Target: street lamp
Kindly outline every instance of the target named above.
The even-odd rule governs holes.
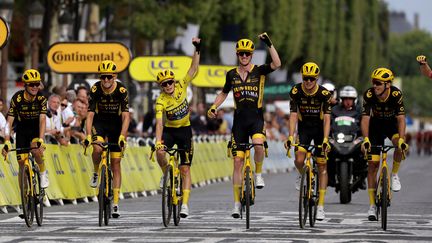
[[[32,56],[32,68],[36,69],[38,68],[39,58],[39,46],[40,40],[39,33],[42,27],[45,9],[41,3],[37,0],[32,3],[30,7],[29,26],[32,32],[33,37],[31,38]]]
[[[74,20],[70,12],[66,9],[65,9],[63,13],[58,19],[59,24],[61,32],[61,38],[63,41],[67,41],[69,40],[69,36],[70,30],[74,22]]]
[[[7,80],[8,58],[8,44],[6,44],[1,51],[1,75],[0,86],[1,98],[3,99],[4,103],[6,103],[7,99],[7,84],[8,80]],[[12,20],[12,17],[14,0],[3,0],[1,1],[0,2],[0,16],[2,16],[10,26],[10,24]],[[7,106],[5,105],[3,110],[5,110]]]

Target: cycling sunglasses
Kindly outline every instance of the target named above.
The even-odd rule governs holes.
[[[174,80],[171,80],[161,83],[161,86],[164,87],[171,86],[174,82]]]
[[[238,52],[237,55],[240,56],[244,56],[248,57],[251,56],[252,53],[250,52],[246,52],[240,51],[242,52]]]
[[[312,82],[316,81],[316,78],[312,77],[303,77],[303,81],[308,81]]]
[[[103,80],[107,79],[110,80],[115,76],[112,75],[100,75],[100,79]]]
[[[372,81],[372,82],[374,86],[381,86],[385,83],[380,81],[374,80]]]
[[[40,85],[40,83],[28,83],[27,85],[30,87],[39,87]]]

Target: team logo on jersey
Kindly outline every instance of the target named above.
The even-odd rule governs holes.
[[[396,97],[402,92],[398,91],[393,91],[392,94],[395,98]]]
[[[95,93],[97,89],[97,87],[95,85],[93,86],[91,91],[93,92],[91,93]]]
[[[402,111],[404,111],[404,107],[400,107],[400,111],[404,112]]]
[[[298,93],[298,89],[295,87],[293,87],[291,92],[294,94],[297,94]]]
[[[21,99],[21,95],[18,95],[17,97],[17,101],[18,103],[21,102],[22,98]]]
[[[40,101],[44,99],[46,97],[42,96],[38,96],[38,100]]]
[[[371,98],[372,97],[372,93],[371,90],[368,90],[366,94],[367,99],[368,98]]]
[[[119,93],[125,93],[126,91],[127,90],[123,87],[120,87],[119,91],[121,92]]]
[[[325,96],[328,96],[330,94],[328,90],[322,90],[322,94]]]

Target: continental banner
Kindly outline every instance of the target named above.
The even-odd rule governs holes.
[[[169,69],[173,70],[175,74],[175,78],[179,80],[184,78],[188,71],[191,64],[192,58],[187,56],[148,56],[144,57],[140,57],[134,58],[131,62],[129,66],[129,72],[131,76],[134,80],[152,82],[156,80],[157,73],[165,69]]]

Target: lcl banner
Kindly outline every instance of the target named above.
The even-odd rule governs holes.
[[[48,65],[54,72],[61,73],[97,73],[98,65],[105,60],[111,60],[116,63],[118,72],[124,71],[128,66],[131,59],[131,55],[129,49],[121,43],[117,42],[57,42],[52,45],[48,51]]]
[[[133,79],[139,81],[144,81],[150,82],[155,81],[158,73],[159,72],[165,69],[171,69],[175,74],[175,79],[179,80],[184,78],[188,71],[192,61],[192,58],[188,56],[146,56],[144,57],[138,57],[133,59],[130,64],[129,69],[130,74]]]
[[[2,49],[7,43],[9,39],[10,34],[10,30],[8,25],[4,18],[0,16],[0,49]]]
[[[192,84],[198,87],[216,88],[220,88],[224,86],[226,79],[226,73],[230,70],[236,67],[234,66],[211,65],[200,65],[199,70],[196,76],[192,81]]]

